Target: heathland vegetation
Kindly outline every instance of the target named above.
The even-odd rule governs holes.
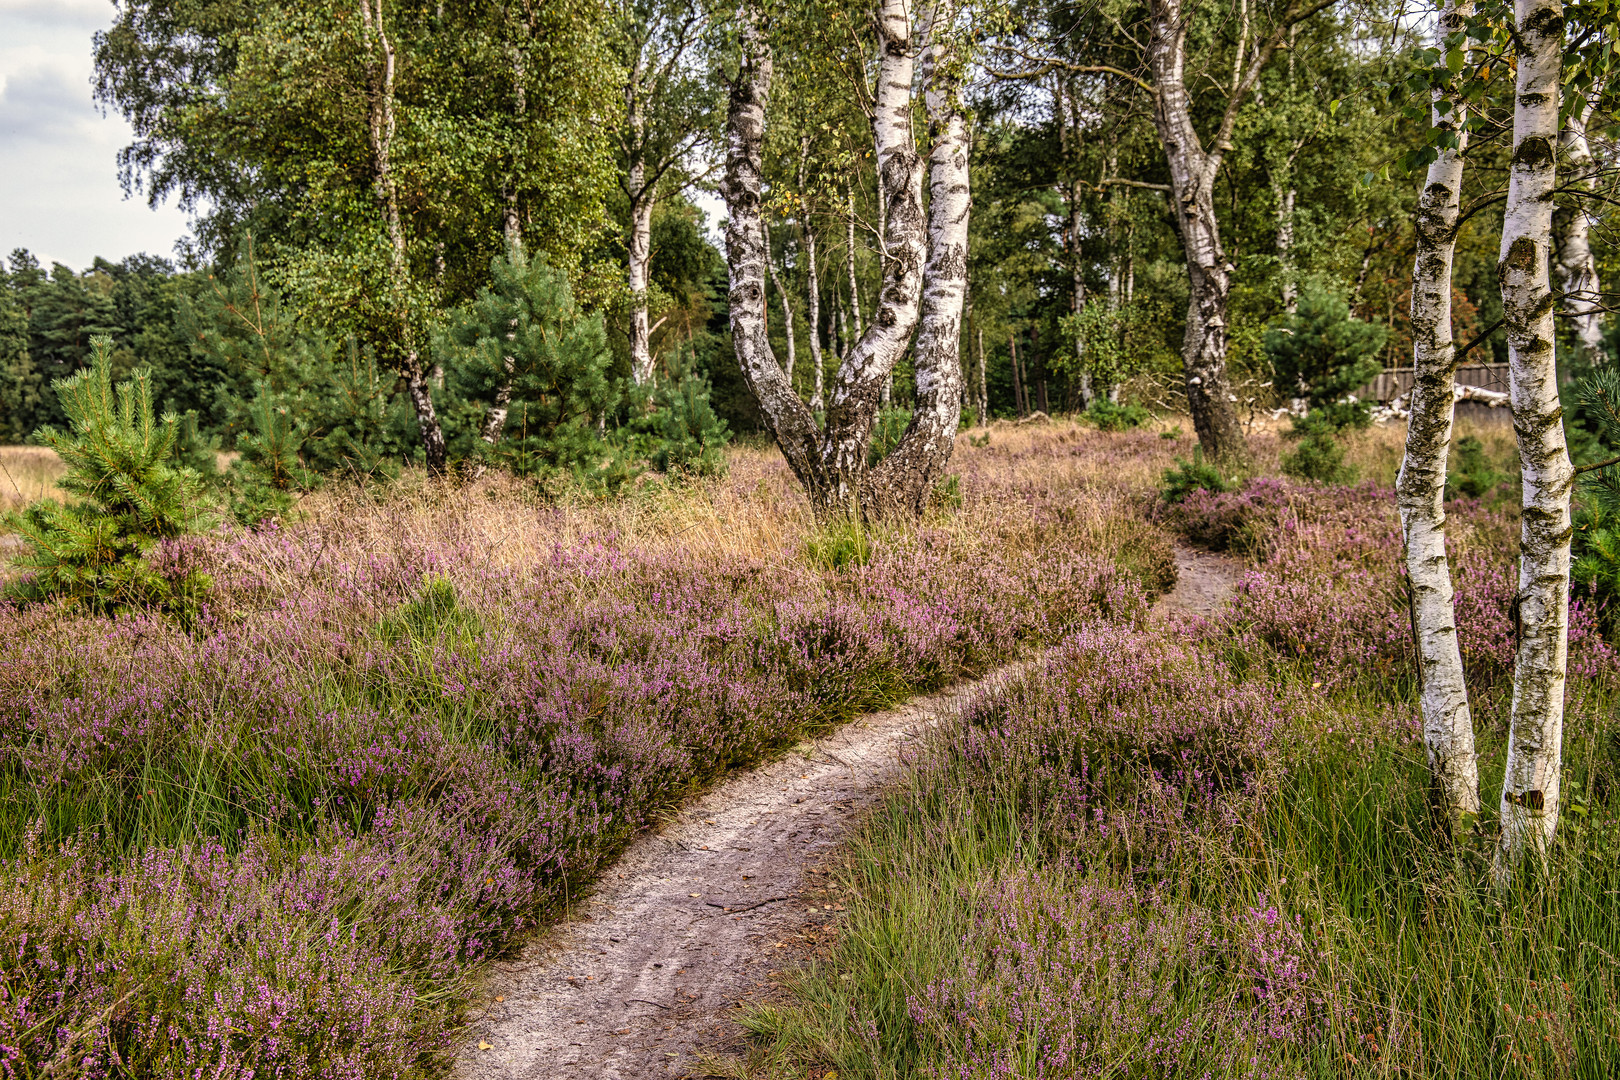
[[[815,940],[778,1001],[748,1013],[749,1053],[712,1067],[800,1077],[1229,1076],[1609,1077],[1620,1067],[1620,382],[1614,371],[1619,80],[1614,0],[1472,0],[1395,14],[1344,0],[1105,3],[603,0],[470,4],[127,0],[95,42],[97,98],[134,126],[122,163],[130,188],[197,213],[176,263],[142,256],[77,271],[14,251],[0,278],[0,441],[0,556],[0,1076],[418,1077],[449,1070],[488,966],[573,907],[632,841],[698,790],[864,712],[1010,667],[932,733],[895,790],[854,832],[833,879],[848,897],[836,935]],[[1155,609],[1190,546],[1228,554],[1243,576],[1229,604],[1196,618]],[[1458,386],[1465,360],[1500,383]]]

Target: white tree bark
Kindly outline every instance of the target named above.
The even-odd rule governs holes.
[[[655,192],[645,179],[645,164],[639,157],[632,160],[629,168],[627,188],[630,198],[631,221],[627,241],[627,283],[631,296],[631,322],[629,337],[632,380],[639,386],[649,386],[653,378],[653,359],[650,346],[648,291],[650,264],[650,244],[651,222],[655,201]],[[632,111],[631,124],[638,142],[640,138],[637,113]]]
[[[1258,58],[1235,81],[1225,118],[1208,152],[1192,123],[1192,102],[1185,83],[1187,16],[1183,0],[1150,0],[1152,35],[1148,50],[1155,91],[1154,123],[1167,159],[1191,288],[1183,346],[1183,363],[1190,411],[1200,443],[1211,461],[1245,463],[1248,449],[1229,388],[1225,365],[1231,271],[1220,239],[1213,188],[1236,121],[1237,107],[1257,79],[1262,62]]]
[[[771,246],[767,223],[762,219],[761,223],[762,235],[764,239],[766,264],[771,281],[778,291],[783,314],[786,351],[786,361],[784,365],[784,372],[791,387],[796,361],[796,342],[794,321],[789,292],[778,273],[771,251]]]
[[[1567,118],[1561,136],[1571,183],[1578,197],[1565,226],[1559,257],[1567,310],[1574,315],[1574,328],[1578,346],[1586,359],[1595,360],[1603,356],[1604,348],[1600,304],[1601,285],[1590,242],[1591,217],[1587,200],[1581,197],[1591,190],[1594,165],[1586,130],[1593,107],[1590,103]]]
[[[414,409],[429,471],[435,474],[443,473],[446,463],[446,445],[431,394],[429,381],[423,364],[411,314],[412,278],[397,189],[391,162],[392,143],[396,132],[396,52],[387,32],[384,0],[360,0],[359,8],[369,51],[375,50],[377,57],[369,79],[371,86],[368,121],[374,171],[374,187],[390,244],[390,274],[393,306],[398,323],[398,347],[408,391]]]
[[[908,343],[917,322],[927,240],[921,203],[921,165],[912,140],[911,105],[914,58],[906,0],[882,0],[878,22],[881,49],[874,124],[879,151],[878,174],[886,190],[888,248],[884,255],[882,288],[873,320],[840,364],[831,394],[824,433],[817,430],[814,416],[797,396],[773,356],[766,332],[765,301],[766,251],[762,226],[761,168],[772,60],[757,7],[749,3],[742,12],[742,60],[731,90],[727,127],[727,167],[722,189],[729,213],[726,233],[733,338],[742,371],[792,469],[806,489],[818,518],[860,516],[867,471],[866,458],[881,385]]]
[[[846,222],[846,255],[850,294],[850,312],[853,323],[854,338],[859,338],[863,333],[863,329],[859,290],[856,269],[856,226],[855,205],[852,182],[846,181],[846,197],[847,201]]]
[[[1417,640],[1425,744],[1438,798],[1446,810],[1455,836],[1461,836],[1477,820],[1480,804],[1474,734],[1455,622],[1452,584],[1446,549],[1444,492],[1454,415],[1454,380],[1457,363],[1451,312],[1452,269],[1467,135],[1460,127],[1467,117],[1460,100],[1437,89],[1430,121],[1435,129],[1457,133],[1458,146],[1443,151],[1429,167],[1415,216],[1417,254],[1413,274],[1411,316],[1414,340],[1414,378],[1404,458],[1396,484]],[[1459,29],[1472,10],[1471,2],[1454,4],[1448,1],[1438,20],[1437,36],[1442,39]],[[1443,113],[1438,106],[1448,100],[1453,108]]]
[[[923,273],[924,288],[915,347],[916,398],[910,423],[899,444],[875,469],[866,502],[875,507],[886,505],[920,515],[934,484],[948,465],[961,415],[962,381],[960,350],[963,307],[967,289],[968,228],[971,205],[968,147],[949,14],[937,3],[924,10],[926,44],[920,61],[932,147],[929,166],[928,257]]]
[[[1554,353],[1554,303],[1549,272],[1564,20],[1560,0],[1515,0],[1518,45],[1513,150],[1501,241],[1499,270],[1510,365],[1510,393],[1522,472],[1522,525],[1516,628],[1518,637],[1509,746],[1501,801],[1502,841],[1497,868],[1502,870],[1527,849],[1540,850],[1555,835],[1559,814],[1562,728],[1567,650],[1571,524],[1570,501],[1574,475],[1565,443]]]
[[[814,368],[812,393],[810,404],[812,412],[819,413],[824,410],[824,368],[820,322],[820,288],[816,236],[810,217],[810,205],[807,179],[807,168],[810,140],[807,135],[801,139],[798,176],[800,200],[801,239],[806,262],[807,312],[810,351]]]

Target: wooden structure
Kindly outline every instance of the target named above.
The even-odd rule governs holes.
[[[1370,400],[1383,404],[1408,394],[1413,384],[1413,367],[1408,366],[1385,369],[1369,383],[1354,392],[1359,400]],[[1509,392],[1508,364],[1489,363],[1465,365],[1459,368],[1456,375],[1456,384],[1463,386],[1472,386],[1503,393]]]

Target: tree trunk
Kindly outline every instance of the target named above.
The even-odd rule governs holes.
[[[771,280],[779,294],[783,314],[786,349],[786,361],[784,367],[784,373],[791,387],[796,360],[796,343],[794,322],[789,293],[778,274],[771,252],[768,224],[762,219],[761,224],[762,234],[764,238],[766,265]]]
[[[855,205],[852,185],[846,180],[847,211],[846,218],[846,245],[847,265],[850,293],[850,311],[853,323],[854,337],[859,338],[863,333],[862,317],[856,268],[856,228]]]
[[[1187,23],[1182,0],[1150,0],[1152,32],[1148,53],[1155,84],[1154,123],[1168,162],[1174,202],[1189,275],[1190,293],[1183,347],[1183,362],[1190,413],[1200,442],[1209,460],[1238,468],[1248,463],[1248,451],[1228,383],[1225,361],[1231,268],[1221,245],[1212,189],[1227,145],[1221,140],[1207,153],[1191,121],[1191,103],[1184,79]]]
[[[1588,104],[1567,118],[1561,134],[1561,140],[1576,197],[1564,229],[1559,257],[1566,308],[1574,317],[1574,331],[1582,358],[1590,362],[1601,360],[1604,354],[1604,342],[1601,323],[1600,296],[1601,287],[1589,237],[1591,218],[1584,196],[1591,192],[1594,165],[1586,130],[1593,106]]]
[[[384,0],[361,0],[360,10],[366,35],[378,50],[380,61],[370,77],[369,132],[374,161],[374,187],[390,243],[390,278],[402,366],[418,423],[429,473],[443,474],[446,464],[446,445],[433,402],[410,311],[411,275],[396,182],[391,169],[391,147],[396,128],[395,95],[396,54],[386,30]]]
[[[1501,241],[1499,271],[1509,352],[1510,394],[1522,471],[1522,513],[1515,672],[1509,746],[1501,802],[1502,840],[1497,869],[1502,873],[1527,848],[1540,851],[1554,836],[1558,822],[1561,773],[1561,745],[1567,650],[1571,524],[1570,499],[1574,477],[1565,442],[1554,352],[1554,305],[1549,270],[1564,21],[1559,0],[1515,0],[1518,45],[1513,150]]]
[[[960,350],[963,305],[967,289],[967,257],[970,198],[969,155],[954,60],[949,51],[949,27],[938,25],[938,6],[924,10],[926,40],[920,63],[932,146],[929,165],[928,258],[924,268],[920,318],[914,350],[916,395],[910,422],[898,445],[877,467],[868,486],[867,505],[875,510],[898,509],[921,515],[933,486],[949,463],[961,414],[962,386]]]
[[[772,67],[770,48],[762,33],[760,11],[751,3],[742,13],[742,60],[730,93],[727,126],[727,163],[722,189],[729,213],[726,232],[733,339],[742,371],[789,464],[806,489],[818,519],[859,517],[866,488],[867,454],[881,384],[906,347],[917,322],[926,240],[922,208],[921,163],[914,148],[910,111],[914,62],[906,0],[882,0],[878,22],[881,50],[874,125],[879,151],[878,174],[886,189],[888,251],[884,254],[882,287],[873,320],[840,365],[833,385],[824,432],[818,432],[813,414],[795,394],[775,360],[766,334],[765,299],[766,251],[762,226],[761,174],[766,110]]]
[[[631,322],[629,338],[632,379],[637,386],[650,386],[654,376],[650,339],[648,297],[651,222],[655,199],[651,187],[645,183],[645,165],[639,158],[630,163],[629,184],[631,220],[627,244],[627,283],[631,296]]]
[[[1418,650],[1425,744],[1437,794],[1455,836],[1463,836],[1477,818],[1480,807],[1477,764],[1469,703],[1455,625],[1452,584],[1446,550],[1444,495],[1455,402],[1453,388],[1457,359],[1452,331],[1452,270],[1466,142],[1464,105],[1458,100],[1436,90],[1433,101],[1451,100],[1451,111],[1433,110],[1431,122],[1436,129],[1457,132],[1458,147],[1444,151],[1429,167],[1415,217],[1417,254],[1413,274],[1411,317],[1414,339],[1414,378],[1405,453],[1396,486],[1402,523]],[[1437,37],[1443,39],[1460,28],[1473,7],[1466,1],[1454,7],[1449,2],[1439,18]]]
[[[981,325],[977,331],[977,377],[978,404],[981,426],[988,426],[990,421],[988,403],[986,358],[983,335],[983,329]]]
[[[515,357],[505,355],[503,362],[505,377],[496,390],[495,399],[480,430],[481,441],[491,448],[500,441],[509,412],[512,393],[511,380],[515,367]],[[506,185],[503,232],[508,258],[515,261],[523,257],[522,235],[515,170]],[[514,77],[514,112],[520,127],[527,122],[527,101],[525,52],[522,46],[513,46],[508,50]],[[532,33],[532,21],[524,20],[521,24],[524,30],[524,47]],[[482,464],[476,466],[474,476],[483,473]]]
[[[1015,401],[1015,411],[1022,417],[1028,414],[1026,391],[1022,380],[1015,331],[1009,331],[1009,354]]]
[[[819,275],[815,232],[811,224],[807,180],[807,163],[810,141],[807,135],[801,141],[799,173],[801,237],[806,263],[807,285],[807,315],[810,351],[814,368],[812,394],[810,404],[811,411],[818,414],[824,410],[824,367],[820,323],[821,316]]]

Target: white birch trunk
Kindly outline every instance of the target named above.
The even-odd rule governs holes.
[[[850,310],[855,338],[859,338],[863,333],[862,317],[856,267],[856,222],[853,186],[846,182],[847,211],[846,216],[846,250],[850,295]]]
[[[961,414],[962,386],[960,350],[963,306],[967,290],[968,229],[971,206],[968,145],[951,42],[952,25],[937,4],[924,11],[926,42],[920,63],[932,146],[929,169],[928,258],[923,270],[923,293],[915,349],[916,398],[910,423],[899,444],[874,472],[867,502],[875,508],[887,506],[921,514],[934,484],[949,463]]]
[[[379,54],[376,69],[372,72],[368,123],[374,170],[374,187],[390,243],[390,274],[402,366],[430,473],[441,474],[446,466],[446,447],[411,318],[411,273],[399,202],[397,186],[391,165],[392,142],[396,131],[395,98],[396,53],[387,33],[384,0],[361,0],[359,7],[369,50],[374,46]]]
[[[1513,150],[1500,250],[1499,272],[1510,361],[1510,393],[1522,472],[1522,525],[1516,628],[1518,638],[1509,744],[1501,802],[1502,840],[1497,869],[1503,873],[1526,849],[1540,851],[1555,835],[1559,814],[1562,727],[1567,653],[1571,524],[1570,501],[1574,475],[1565,443],[1554,353],[1554,305],[1549,272],[1564,20],[1559,0],[1515,0],[1518,43]]]
[[[790,296],[779,275],[772,255],[767,223],[762,220],[761,225],[765,248],[766,265],[771,281],[778,291],[783,314],[786,351],[786,360],[784,366],[784,373],[791,387],[796,361],[796,345],[794,319],[790,301]]]
[[[1576,190],[1576,201],[1565,227],[1559,257],[1567,310],[1574,315],[1574,329],[1579,348],[1586,360],[1602,359],[1604,351],[1600,304],[1601,285],[1590,242],[1591,217],[1587,199],[1581,197],[1592,189],[1591,176],[1595,169],[1587,135],[1592,106],[1588,104],[1567,118],[1561,137],[1571,185]]]
[[[1190,294],[1183,345],[1183,361],[1190,413],[1200,442],[1211,461],[1238,464],[1248,461],[1247,446],[1227,382],[1226,363],[1230,268],[1220,240],[1213,190],[1232,125],[1226,121],[1211,150],[1206,151],[1192,121],[1192,104],[1185,82],[1187,18],[1183,0],[1150,0],[1152,36],[1149,46],[1149,64],[1155,80],[1154,122],[1168,165],[1190,284]],[[1258,74],[1259,62],[1236,79],[1228,108],[1229,118]]]
[[[1457,99],[1436,90],[1434,102],[1452,101],[1451,111],[1432,110],[1432,127],[1457,133],[1458,147],[1443,151],[1428,170],[1415,217],[1417,254],[1413,274],[1411,313],[1414,341],[1414,382],[1405,452],[1396,487],[1404,536],[1406,565],[1411,589],[1421,685],[1424,740],[1436,790],[1456,836],[1463,836],[1477,819],[1480,803],[1474,733],[1455,623],[1452,583],[1446,549],[1444,492],[1454,415],[1456,355],[1451,312],[1452,269],[1464,165],[1466,113]],[[1437,36],[1442,39],[1459,29],[1473,7],[1468,1],[1446,5],[1439,18]]]
[[[755,5],[746,5],[742,14],[743,55],[728,108],[726,175],[721,189],[729,211],[726,234],[733,338],[742,371],[791,467],[805,487],[819,519],[859,516],[866,478],[866,457],[881,384],[905,348],[917,323],[926,240],[921,202],[921,167],[911,131],[913,52],[906,0],[882,0],[878,23],[881,48],[874,126],[880,151],[877,171],[886,190],[888,250],[884,258],[881,292],[872,322],[841,363],[833,386],[824,432],[818,432],[814,416],[795,394],[771,352],[765,323],[766,250],[762,225],[761,178],[766,109],[772,66],[770,49],[760,29],[762,16]]]
[[[817,263],[817,250],[816,235],[811,222],[807,180],[807,163],[810,141],[807,136],[801,140],[799,174],[801,237],[806,263],[808,341],[814,369],[812,394],[810,404],[812,412],[819,413],[824,410],[824,366],[820,322],[821,317],[819,271]]]
[[[650,386],[654,376],[650,337],[648,298],[651,220],[654,208],[654,193],[644,180],[646,165],[638,158],[632,162],[629,171],[629,185],[631,217],[629,234],[627,238],[627,263],[626,278],[631,297],[631,323],[629,338],[632,380],[639,386]]]

